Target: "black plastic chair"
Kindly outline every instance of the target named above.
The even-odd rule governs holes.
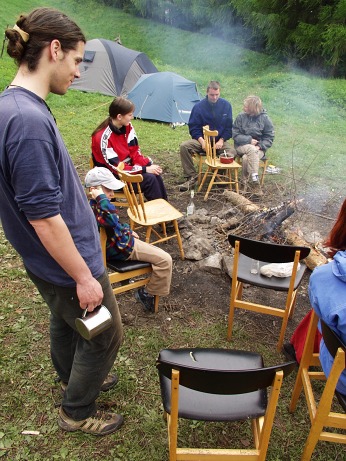
[[[228,238],[230,245],[235,248],[234,255],[228,324],[227,340],[230,340],[232,333],[234,314],[235,308],[245,309],[282,318],[282,324],[277,349],[281,351],[288,320],[293,314],[296,300],[297,291],[300,284],[306,268],[305,264],[301,262],[299,270],[298,265],[299,261],[307,257],[310,252],[310,248],[302,246],[283,245],[258,241],[235,235],[229,234]],[[244,283],[266,289],[285,292],[287,293],[285,304],[283,307],[274,307],[243,300],[242,296]],[[288,277],[268,277],[260,275],[260,268],[265,265],[271,263],[287,263],[293,262],[292,276]],[[259,261],[259,269],[257,275],[250,272],[253,260]]]
[[[224,349],[185,348],[183,349],[167,349],[161,350],[156,365],[159,373],[162,401],[167,419],[170,456],[170,461],[179,459],[200,460],[206,454],[208,460],[227,459],[233,459],[256,460],[265,459],[269,441],[283,377],[289,374],[296,366],[295,361],[271,367],[265,368],[260,354],[245,351]],[[177,448],[178,428],[178,418],[208,421],[237,421],[251,419],[255,449],[217,449]],[[267,389],[271,385],[271,392],[268,400]]]

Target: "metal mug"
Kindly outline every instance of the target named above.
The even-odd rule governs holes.
[[[104,305],[100,305],[91,312],[88,312],[86,308],[83,313],[82,318],[76,318],[75,323],[76,327],[80,335],[85,339],[89,340],[96,336],[107,329],[112,325],[112,316],[108,309]]]

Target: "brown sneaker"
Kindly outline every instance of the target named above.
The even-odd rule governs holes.
[[[182,184],[179,185],[179,191],[181,192],[188,191],[194,188],[194,187],[198,180],[198,176],[194,176],[196,177],[191,177],[187,179],[187,181]]]
[[[103,392],[105,392],[109,390],[115,386],[118,382],[118,376],[115,374],[109,374],[105,379],[100,389]],[[64,393],[67,387],[67,383],[65,383],[61,381],[60,386],[61,384],[61,390],[62,394]]]
[[[97,410],[95,414],[83,420],[77,421],[72,419],[67,416],[61,406],[59,412],[58,423],[59,427],[65,431],[69,432],[80,431],[90,434],[100,436],[106,435],[114,432],[119,429],[123,422],[123,417],[120,415],[114,413]]]

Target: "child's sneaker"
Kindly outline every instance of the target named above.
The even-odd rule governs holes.
[[[145,288],[141,286],[135,293],[135,297],[137,301],[141,302],[144,307],[146,311],[154,312],[155,309],[154,304],[155,297],[146,292]]]

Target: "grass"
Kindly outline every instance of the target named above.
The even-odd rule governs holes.
[[[162,347],[197,346],[225,347],[225,310],[216,308],[203,312],[195,306],[174,304],[174,299],[163,302],[158,316],[125,323],[125,338],[116,366],[120,381],[116,389],[101,397],[101,404],[112,405],[125,416],[126,424],[118,433],[100,440],[80,433],[64,434],[57,428],[55,407],[59,405],[60,396],[49,356],[48,311],[36,290],[28,280],[20,260],[0,231],[0,278],[1,282],[0,349],[2,395],[0,414],[0,457],[7,460],[44,460],[161,461],[167,458],[166,430],[162,417],[158,383],[154,363],[158,352]],[[276,137],[269,160],[283,170],[281,180],[299,196],[313,197],[314,188],[323,187],[325,204],[344,195],[344,140],[346,89],[345,80],[322,80],[275,62],[268,56],[244,50],[215,38],[178,30],[128,15],[108,7],[95,6],[93,1],[54,1],[14,0],[5,4],[0,19],[0,29],[14,22],[19,13],[43,5],[55,6],[72,16],[86,32],[88,39],[99,37],[112,39],[119,34],[125,46],[146,52],[161,71],[170,70],[196,82],[202,94],[210,78],[222,82],[222,95],[232,102],[235,115],[241,110],[243,98],[252,92],[261,96],[276,128]],[[55,115],[69,151],[82,178],[87,170],[90,151],[90,135],[95,126],[106,117],[111,97],[70,91],[63,98],[51,94],[47,101]],[[289,415],[287,409],[294,378],[293,374],[285,382],[268,455],[268,461],[286,461],[299,459],[309,425],[305,407],[301,402],[295,415]],[[181,178],[179,144],[188,137],[187,127],[172,129],[166,124],[134,120],[143,153],[151,156],[164,166],[170,186]],[[193,443],[198,437],[206,446],[211,443],[237,443],[244,447],[250,439],[246,424],[238,424],[243,433],[239,440],[235,439],[231,428],[223,430],[216,423],[211,430],[201,423],[191,421],[184,424],[183,436],[186,443]],[[245,319],[235,332],[232,347],[251,348],[257,337],[257,325],[252,325],[255,336],[250,335]],[[342,459],[342,449],[337,445],[321,443],[311,459],[321,461]],[[1,59],[0,90],[10,83],[16,69],[5,52]],[[274,350],[270,333],[258,347],[268,363],[275,363],[283,359]],[[121,309],[132,300],[124,294],[119,299]],[[38,430],[40,435],[22,435],[22,430]],[[305,195],[308,188],[312,188],[311,195]]]

